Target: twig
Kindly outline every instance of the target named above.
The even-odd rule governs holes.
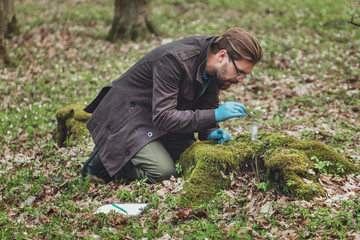
[[[355,14],[356,12],[357,16],[358,16],[358,9],[360,5],[360,1],[359,0],[358,5],[355,10],[351,17],[351,20],[346,22],[354,25],[360,27],[360,24],[355,22],[354,23]],[[358,18],[359,18],[359,17],[355,17]]]
[[[255,158],[255,165],[256,173],[256,177],[258,181],[259,183],[260,181],[258,170],[257,159],[257,155]]]
[[[306,81],[304,77],[302,75],[300,67],[298,64],[298,62],[297,62],[295,57],[292,52],[289,52],[291,57],[292,57],[295,64],[295,67],[299,76],[301,77],[304,82]]]
[[[354,24],[352,25],[359,26],[360,28],[360,24],[356,23],[353,21],[354,17],[355,16],[352,16],[350,21],[347,21],[347,23]]]

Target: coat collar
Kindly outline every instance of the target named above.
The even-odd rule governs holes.
[[[213,36],[206,38],[204,45],[204,50],[201,52],[200,61],[201,62],[197,70],[196,79],[197,82],[200,83],[203,87],[203,73],[206,67],[208,50],[212,43],[218,36]]]

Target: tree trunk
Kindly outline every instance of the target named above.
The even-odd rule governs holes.
[[[7,27],[6,20],[4,5],[4,1],[0,0],[0,67],[2,67],[5,65],[3,64],[8,64],[10,61],[9,55],[8,55],[7,51],[5,35]]]
[[[8,54],[5,37],[9,37],[13,34],[17,34],[19,33],[19,29],[14,9],[14,4],[13,0],[0,0],[0,67],[1,67],[5,64],[9,64],[10,62],[10,58]]]
[[[14,1],[12,0],[3,0],[4,4],[5,15],[6,27],[6,36],[9,36],[13,34],[17,34],[19,33],[19,29],[15,13],[14,8]]]
[[[153,24],[151,18],[151,0],[115,0],[115,15],[112,27],[108,35],[107,40],[111,41],[122,40],[134,40],[143,39],[152,33],[158,36],[158,32]]]

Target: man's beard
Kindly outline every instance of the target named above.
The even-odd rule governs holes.
[[[226,79],[224,76],[226,75],[227,71],[227,65],[229,64],[225,64],[217,70],[216,75],[216,80],[215,78],[218,87],[222,90],[227,90],[232,84],[236,84],[238,83],[234,78],[230,79]]]

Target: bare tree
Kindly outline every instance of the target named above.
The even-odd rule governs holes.
[[[13,34],[17,34],[19,31],[19,29],[14,9],[14,4],[13,0],[0,0],[0,66],[10,63],[10,59],[8,54],[5,37],[7,36],[11,36]]]
[[[107,40],[112,41],[119,40],[133,40],[142,39],[152,33],[153,34],[158,35],[158,31],[152,22],[151,0],[115,0],[115,15],[112,27],[108,35]]]

